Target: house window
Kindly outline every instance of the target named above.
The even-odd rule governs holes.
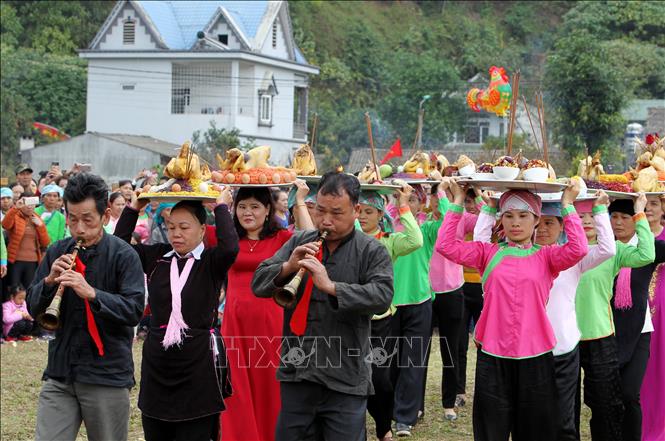
[[[277,48],[277,35],[278,25],[276,20],[273,24],[272,29],[272,46],[274,49]]]
[[[133,84],[122,84],[122,90],[125,91],[131,91],[135,90],[135,85]]]
[[[471,144],[483,144],[489,136],[489,121],[477,121],[469,123],[465,126],[464,139],[464,143]]]
[[[505,133],[505,125],[502,121],[499,125],[499,130],[500,128],[499,135],[502,139],[503,138]]]
[[[219,34],[218,37],[218,41],[223,44],[228,46],[228,34]]]
[[[259,91],[259,126],[272,126],[273,102],[273,96],[269,94],[263,93],[263,91]]]
[[[186,111],[190,104],[190,96],[191,98],[190,88],[176,88],[172,90],[172,105],[171,114],[182,114],[186,113]]]
[[[136,22],[131,17],[127,17],[129,18],[124,22],[123,29],[123,44],[132,45],[135,43],[135,34]]]

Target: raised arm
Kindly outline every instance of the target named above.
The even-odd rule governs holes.
[[[564,229],[568,239],[565,245],[557,246],[544,247],[543,250],[549,253],[548,262],[550,269],[553,273],[559,273],[573,266],[582,260],[588,251],[588,246],[581,220],[572,204],[567,204],[562,210]]]
[[[423,235],[419,226],[408,205],[408,200],[410,195],[413,190],[410,186],[406,185],[399,191],[399,202],[400,206],[399,211],[400,222],[404,227],[403,232],[392,233],[388,238],[389,242],[388,249],[392,259],[408,254],[423,246]]]
[[[609,216],[607,210],[607,206],[604,204],[594,205],[593,211],[593,215],[595,226],[597,233],[597,245],[589,248],[588,254],[584,257],[580,263],[580,270],[584,272],[596,267],[603,262],[612,257],[616,254],[616,243],[614,239]]]
[[[496,222],[496,213],[497,211],[495,207],[488,205],[484,205],[481,209],[479,216],[473,231],[473,241],[491,243],[492,230]]]
[[[239,252],[238,236],[229,210],[230,194],[229,198],[221,201],[214,209],[215,217],[217,244],[212,253],[213,274],[218,275],[224,278],[229,269],[234,262]],[[228,187],[223,191],[228,191]]]
[[[617,264],[619,268],[624,267],[639,268],[655,261],[655,243],[654,236],[650,229],[644,210],[646,203],[646,196],[642,193],[635,202],[635,215],[633,216],[638,242],[637,246],[622,246],[617,248]],[[618,251],[621,247],[621,252]]]

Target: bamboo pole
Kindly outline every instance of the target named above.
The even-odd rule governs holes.
[[[365,116],[366,126],[367,124],[368,135],[372,160],[375,170],[377,182],[381,180],[381,176],[379,171],[378,162],[377,164],[375,149],[373,139],[371,121],[370,117],[367,111],[364,116]]]
[[[519,92],[519,88],[520,72],[518,69],[513,76],[513,83],[511,87],[512,91],[512,96],[510,108],[510,120],[508,133],[507,148],[507,155],[510,156],[512,152],[512,141],[514,130],[516,117],[517,103],[517,99]]]
[[[539,144],[537,135],[535,131],[535,130],[530,113],[527,102],[524,96],[522,96],[523,103],[526,111],[531,129],[534,136],[534,140],[539,151],[541,151],[540,145]]]
[[[314,151],[314,149],[316,142],[316,138],[318,123],[318,113],[314,113],[313,121],[312,125],[311,146],[312,151]]]

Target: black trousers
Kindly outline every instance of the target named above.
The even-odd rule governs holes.
[[[176,422],[166,421],[148,417],[142,414],[142,422],[145,439],[147,441],[216,441],[219,428],[219,413],[196,419]]]
[[[463,285],[464,301],[464,314],[462,320],[462,324],[463,328],[460,334],[460,338],[458,346],[458,364],[459,366],[458,373],[457,394],[465,394],[466,382],[467,360],[469,341],[469,334],[472,330],[471,323],[475,326],[479,319],[483,306],[483,292],[481,283],[466,283]]]
[[[575,405],[580,372],[579,351],[579,347],[576,347],[573,351],[554,357],[555,382],[558,395],[558,402],[559,420],[557,434],[557,440],[562,441],[578,441],[579,437],[577,431],[575,420]]]
[[[620,367],[621,387],[622,398],[625,410],[622,429],[623,441],[641,441],[642,431],[642,413],[640,399],[640,391],[650,354],[650,347],[651,333],[642,333],[640,336],[632,356],[628,363]]]
[[[420,304],[399,306],[392,320],[392,333],[397,339],[397,356],[392,369],[392,376],[395,392],[393,418],[396,422],[414,426],[417,421],[418,412],[422,406],[422,393],[424,385],[427,365],[426,356],[431,334],[432,302],[428,300]]]
[[[512,434],[512,441],[552,441],[556,440],[557,413],[556,390],[554,378],[554,360],[551,352],[537,357],[522,359],[508,359],[491,356],[479,350],[477,360],[473,414],[474,440],[479,441],[507,441]]]
[[[365,425],[366,419],[367,397],[357,396],[337,392],[317,383],[303,381],[301,382],[280,382],[281,404],[282,404],[276,427],[275,441],[310,440],[333,440],[366,441],[366,430]]]
[[[433,304],[433,314],[438,317],[439,340],[441,356],[443,364],[441,386],[443,408],[454,408],[458,387],[460,366],[458,357],[459,353],[460,335],[465,332],[463,321],[464,311],[464,296],[461,288],[452,292],[436,294]]]
[[[580,355],[580,365],[584,372],[584,402],[591,410],[590,429],[593,441],[620,441],[622,437],[622,425],[624,410],[621,393],[621,382],[618,363],[618,357],[615,337],[612,335],[601,339],[581,341],[579,345]],[[576,406],[576,420],[579,425],[579,414],[581,407],[579,401]]]
[[[29,287],[32,282],[38,266],[38,262],[32,262],[16,261],[13,263],[8,265],[8,270],[9,286],[14,286],[20,284],[26,289]]]
[[[391,426],[393,410],[394,390],[391,380],[391,367],[396,347],[395,342],[395,338],[391,337],[391,316],[378,320],[372,320],[371,325],[371,344],[373,357],[372,368],[372,382],[375,390],[375,394],[368,397],[367,410],[374,420],[376,428],[376,436],[380,439],[391,430]]]
[[[34,326],[34,321],[27,320],[25,319],[21,319],[13,324],[12,328],[9,331],[7,337],[17,338],[22,336],[26,336],[31,334]]]

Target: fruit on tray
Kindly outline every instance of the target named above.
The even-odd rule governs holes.
[[[477,172],[480,173],[492,173],[493,171],[493,164],[489,163],[483,163],[477,168]]]
[[[624,184],[628,184],[629,182],[628,178],[625,175],[621,174],[605,174],[599,176],[599,182],[604,184],[606,183],[610,183],[614,182]]]
[[[547,165],[544,161],[536,159],[532,159],[534,160],[529,160],[524,167],[525,171],[526,169],[539,168],[543,168],[548,169]]]
[[[229,184],[258,184],[262,185],[269,184],[280,184],[293,182],[296,178],[296,173],[292,170],[281,167],[258,167],[234,173],[228,170],[221,170],[218,175],[212,177],[220,180],[214,181]]]

